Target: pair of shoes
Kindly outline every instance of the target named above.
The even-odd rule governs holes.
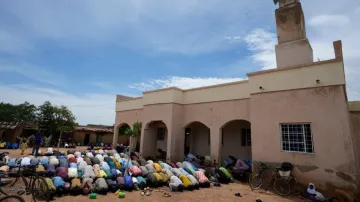
[[[213,186],[217,187],[221,187],[222,186],[218,183],[214,183]]]

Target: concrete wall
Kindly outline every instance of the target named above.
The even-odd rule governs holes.
[[[238,120],[228,123],[223,129],[223,136],[221,148],[221,158],[231,155],[237,158],[238,159],[245,159],[250,157],[251,159],[252,155],[252,151],[251,153],[252,147],[250,146],[242,146],[242,129],[244,128],[246,129],[251,127],[251,124],[247,121]]]
[[[90,131],[76,131],[75,133],[74,131],[73,139],[75,142],[83,144],[84,142],[85,136],[86,134],[90,134],[90,138],[89,142],[93,144],[96,143],[96,139],[97,133]],[[112,144],[113,142],[113,133],[106,133],[108,134],[99,133],[99,135],[101,135],[100,139],[100,143],[108,144]],[[122,143],[126,145],[129,144],[129,137],[125,136],[119,136],[118,141],[118,143]]]
[[[354,154],[353,149],[354,145],[351,137],[351,133],[347,103],[344,86],[331,86],[324,87],[278,92],[255,94],[251,95],[251,107],[252,145],[252,153],[254,161],[258,160],[266,162],[279,163],[286,161],[290,162],[296,165],[294,173],[300,183],[307,184],[311,182],[315,183],[319,189],[329,189],[335,186],[349,191],[356,190],[356,171]],[[292,152],[281,152],[280,138],[281,139],[279,123],[311,123],[314,148],[314,154],[307,154]]]
[[[350,111],[351,124],[352,124],[354,139],[355,140],[354,144],[356,149],[357,155],[357,161],[360,162],[360,111],[352,111],[351,113]]]

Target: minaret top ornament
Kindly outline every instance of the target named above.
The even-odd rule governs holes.
[[[300,1],[298,0],[272,0],[274,1],[274,5],[275,4],[279,3],[279,7],[284,7],[288,5],[294,4]]]

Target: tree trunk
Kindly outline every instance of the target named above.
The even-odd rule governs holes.
[[[60,133],[58,141],[58,145],[57,146],[59,151],[60,146],[60,142],[62,137],[62,131],[60,131]]]
[[[129,150],[130,152],[134,152],[136,150],[137,140],[138,142],[138,137],[136,136],[131,136],[130,139],[130,146]]]

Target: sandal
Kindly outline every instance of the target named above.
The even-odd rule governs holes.
[[[171,195],[170,194],[165,192],[163,195],[165,197],[171,197]]]
[[[243,196],[239,193],[236,193],[235,196],[241,197]]]

